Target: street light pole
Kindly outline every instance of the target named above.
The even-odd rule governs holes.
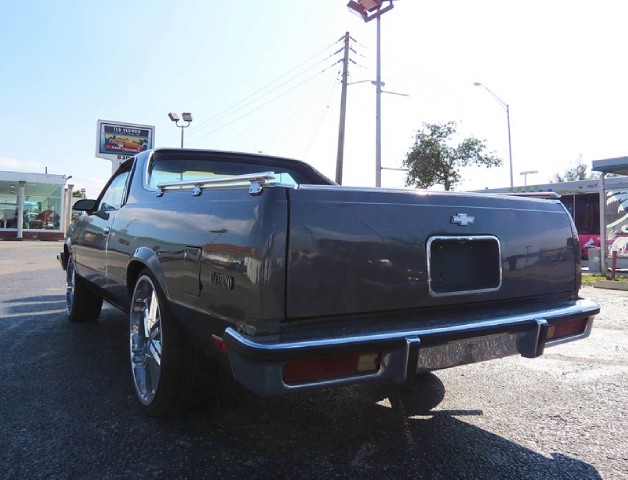
[[[376,161],[375,184],[376,187],[381,187],[381,175],[382,171],[381,160],[381,96],[382,92],[381,83],[381,16],[377,16],[376,41],[376,143],[375,147],[376,151]]]
[[[507,119],[508,140],[509,152],[509,158],[510,180],[510,186],[513,187],[513,171],[512,154],[511,133],[510,116],[509,105],[504,103],[506,109]]]
[[[175,122],[176,126],[181,129],[181,148],[185,147],[184,146],[184,129],[189,126],[193,119],[191,113],[187,112],[182,113],[182,117],[183,121],[187,122],[186,125],[179,125],[180,117],[175,113],[171,111],[168,115],[171,121]]]
[[[381,15],[393,8],[393,0],[351,0],[347,5],[350,10],[362,17],[366,23],[373,19],[377,19],[376,40],[376,112],[375,153],[376,158],[375,187],[381,187],[381,173],[382,169],[381,162],[381,96],[382,92],[381,71]],[[387,6],[383,7],[384,1],[388,2]]]
[[[510,114],[509,105],[505,102],[493,92],[486,86],[479,82],[475,82],[474,85],[483,87],[505,108],[507,117],[508,140],[509,156],[510,180],[510,185],[511,189],[514,185],[513,180],[513,173],[512,152],[511,135],[510,118]]]

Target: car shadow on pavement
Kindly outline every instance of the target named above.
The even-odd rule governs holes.
[[[0,459],[9,477],[23,477],[35,473],[38,477],[89,478],[305,478],[558,478],[601,479],[593,466],[555,451],[549,457],[464,421],[470,417],[482,416],[481,404],[450,411],[437,409],[447,392],[436,374],[421,375],[413,385],[364,385],[324,389],[278,397],[258,397],[238,385],[224,367],[203,408],[184,417],[156,420],[144,416],[134,396],[129,367],[127,316],[111,308],[105,308],[98,323],[70,324],[63,313],[49,314],[49,321],[37,328],[34,320],[26,338],[7,328],[0,337],[0,359],[4,364],[0,413]],[[43,304],[60,302],[58,295],[43,299]],[[30,311],[36,315],[40,308],[33,306]],[[27,303],[25,298],[15,304]]]
[[[236,385],[228,385],[232,380],[225,373],[227,388],[216,391],[214,401],[206,410],[186,418],[161,422],[188,438],[192,445],[208,435],[220,444],[228,445],[245,464],[257,466],[248,473],[253,474],[261,466],[268,472],[284,472],[290,478],[290,472],[310,472],[311,478],[349,477],[354,478],[464,478],[485,479],[508,478],[564,478],[597,479],[601,478],[592,465],[556,452],[549,458],[500,436],[465,422],[464,417],[484,415],[481,409],[438,410],[438,406],[446,392],[443,384],[435,374],[424,375],[410,386],[388,385],[367,385],[333,388],[280,397],[260,398]]]
[[[10,299],[3,302],[3,309],[6,316],[44,313],[48,314],[52,311],[65,309],[65,299],[63,296],[55,295],[43,295],[14,299]]]

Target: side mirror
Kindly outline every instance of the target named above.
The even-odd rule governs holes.
[[[96,200],[86,199],[82,199],[75,202],[72,208],[74,210],[80,211],[84,211],[90,213],[95,209],[96,205]]]

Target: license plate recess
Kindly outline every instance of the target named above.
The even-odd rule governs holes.
[[[483,235],[481,236],[435,236],[430,238],[427,243],[428,279],[430,294],[436,296],[447,296],[496,291],[501,287],[502,278],[501,263],[501,250],[499,241],[496,236]]]

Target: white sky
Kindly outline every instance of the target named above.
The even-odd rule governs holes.
[[[84,187],[93,198],[111,173],[111,162],[95,157],[96,119],[155,125],[157,146],[179,147],[180,133],[166,113],[191,111],[195,120],[185,132],[185,147],[261,152],[305,160],[332,178],[335,174],[340,96],[339,38],[347,31],[354,37],[350,82],[375,79],[375,21],[367,24],[346,9],[347,0],[236,0],[222,1],[110,0],[106,2],[73,0],[11,2],[3,0],[0,24],[0,170],[27,171],[72,175],[75,188]],[[387,90],[411,96],[382,96],[382,162],[385,167],[399,167],[422,123],[457,121],[460,134],[486,139],[489,149],[505,160],[503,168],[488,170],[470,169],[459,189],[501,187],[509,184],[506,111],[487,91],[472,84],[481,81],[510,106],[515,185],[523,185],[522,171],[538,170],[528,177],[528,184],[543,183],[581,158],[588,165],[594,160],[628,155],[626,140],[628,106],[625,21],[628,16],[628,5],[624,0],[506,2],[502,0],[400,0],[382,18],[382,79]],[[347,185],[373,185],[375,169],[375,87],[366,82],[349,86],[344,179]],[[384,187],[403,186],[403,173],[385,170],[381,178]]]

